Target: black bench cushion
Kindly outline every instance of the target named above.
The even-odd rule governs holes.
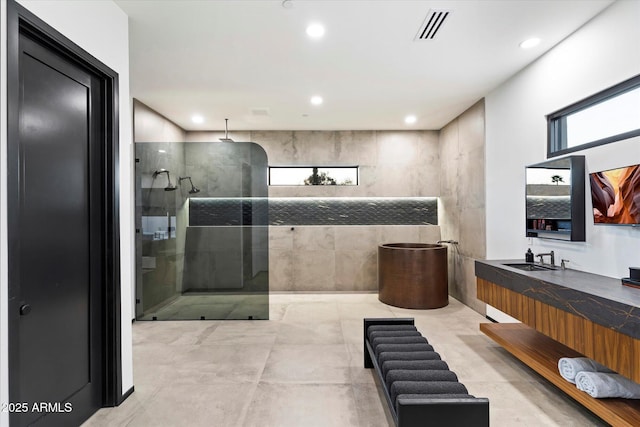
[[[419,360],[400,360],[392,359],[380,363],[380,367],[385,378],[389,370],[398,369],[425,370],[448,370],[449,368],[445,361],[440,360],[438,353],[432,352],[419,352],[422,353],[426,353],[435,355],[434,359],[430,359],[423,358]],[[383,353],[381,357],[387,354],[393,354],[391,353]]]
[[[471,399],[476,400],[475,396],[468,394],[431,394],[427,395],[421,394],[401,394],[396,397],[395,409],[397,414],[399,412],[400,400],[402,400],[405,404],[409,401],[416,400],[418,401],[426,399],[430,401],[441,399],[450,399],[458,401],[466,399]],[[451,425],[451,420],[449,419],[442,423],[442,425]]]
[[[397,396],[403,394],[421,394],[425,395],[442,394],[469,394],[468,391],[464,385],[458,382],[442,381],[395,381],[389,390],[391,399],[395,407]]]
[[[458,377],[454,372],[449,370],[391,370],[386,373],[385,380],[388,389],[391,389],[392,384],[396,381],[443,381],[458,382]]]
[[[408,343],[406,344],[379,344],[374,350],[375,356],[379,359],[380,354],[384,352],[419,352],[432,351],[434,350],[432,346],[428,344],[424,343]]]
[[[403,399],[415,399],[413,400],[428,399],[475,399],[475,396],[468,394],[432,394],[428,395],[420,394],[401,394],[396,397],[396,400]]]
[[[410,330],[402,331],[404,330],[396,331],[376,331],[374,330],[368,334],[369,340],[372,340],[379,337],[394,337],[417,336],[423,336],[420,332],[416,330]]]
[[[372,325],[367,328],[367,336],[370,340],[371,338],[369,334],[375,331],[417,331],[417,328],[413,325]]]
[[[422,351],[401,352],[389,351],[381,352],[378,356],[377,360],[380,367],[382,368],[384,364],[390,361],[416,361],[439,360],[441,359],[440,354],[432,350],[426,349]],[[415,369],[421,369],[420,367]]]
[[[376,337],[370,341],[372,348],[373,346],[374,351],[378,345],[383,344],[428,344],[427,339],[421,336],[408,336],[404,337]]]

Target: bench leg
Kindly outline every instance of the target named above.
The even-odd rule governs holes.
[[[364,367],[368,369],[373,369],[374,367],[371,357],[371,356],[368,350],[365,341],[364,348]]]

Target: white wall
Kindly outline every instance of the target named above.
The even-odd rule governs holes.
[[[640,1],[618,1],[586,24],[539,59],[486,96],[486,179],[487,213],[487,259],[523,258],[529,243],[535,253],[551,250],[556,251],[556,259],[569,258],[571,268],[612,277],[628,277],[628,267],[640,265],[640,228],[605,226],[594,226],[591,214],[591,200],[587,191],[586,243],[561,242],[525,237],[525,192],[524,169],[527,165],[546,160],[546,115],[640,73]],[[594,171],[640,163],[640,137],[573,153],[586,156],[587,171]]]
[[[133,225],[133,199],[131,117],[129,86],[128,16],[112,1],[50,1],[19,0],[20,4],[119,74],[120,174],[120,200],[122,307],[122,362],[123,372],[122,385],[125,392],[133,386],[131,318],[131,287],[134,283],[133,246],[134,242]],[[8,367],[6,362],[8,353],[7,314],[7,290],[8,286],[6,238],[7,216],[6,181],[3,180],[0,189],[0,234],[2,238],[0,249],[0,360],[0,402],[8,402]],[[1,90],[0,106],[3,112],[1,116],[0,147],[0,177],[6,174],[6,148],[7,144],[5,107],[7,102],[5,91]],[[6,88],[6,32],[6,2],[1,1],[2,26],[1,85]],[[3,412],[0,416],[0,426],[8,425],[8,415]]]

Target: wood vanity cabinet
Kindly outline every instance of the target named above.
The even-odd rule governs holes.
[[[596,399],[581,391],[558,374],[558,362],[561,357],[589,357],[599,362],[636,382],[640,382],[640,340],[621,333],[611,328],[597,324],[585,318],[565,311],[482,278],[477,278],[477,298],[521,321],[523,323],[480,323],[480,330],[515,356],[584,406],[607,422],[615,426],[640,426],[640,400],[620,399]]]

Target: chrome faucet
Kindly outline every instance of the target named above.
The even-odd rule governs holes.
[[[550,256],[550,264],[551,266],[555,266],[555,256],[554,251],[549,251],[551,252],[547,253],[536,254],[536,258],[537,256],[540,260],[540,264],[544,264],[544,256]]]
[[[456,245],[460,242],[453,240],[440,240],[435,243],[437,244],[446,243]]]
[[[564,270],[566,269],[566,263],[569,263],[570,261],[566,259],[562,259],[561,262],[561,269]]]

